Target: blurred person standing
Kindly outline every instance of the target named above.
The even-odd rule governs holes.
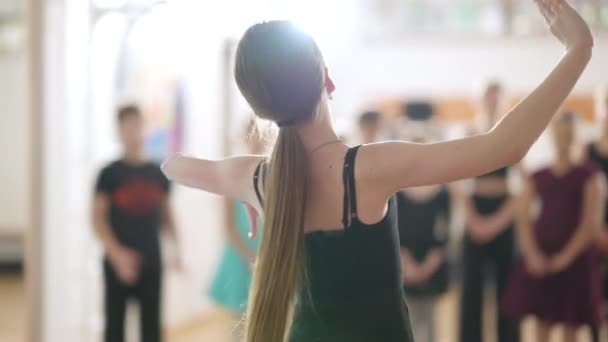
[[[596,114],[601,120],[600,138],[589,144],[585,152],[588,159],[596,163],[603,173],[605,177],[608,177],[608,88],[604,87],[598,87],[596,94]],[[605,201],[603,220],[599,234],[598,245],[602,252],[602,265],[604,306],[608,306],[608,300],[608,196]],[[598,329],[593,329],[593,333],[594,341],[599,341],[599,333]],[[604,315],[603,320],[605,326],[606,318]]]
[[[531,315],[537,318],[537,334],[535,341],[548,342],[551,327],[562,325],[565,342],[575,342],[578,328],[585,326],[597,326],[602,316],[601,285],[596,249],[593,243],[597,228],[600,224],[605,195],[605,182],[595,163],[575,161],[572,156],[575,137],[575,114],[567,112],[558,116],[552,124],[553,141],[557,154],[551,165],[536,172],[527,180],[517,227],[519,243],[521,248],[521,259],[514,268],[503,301],[503,312],[516,319]],[[531,213],[535,200],[540,200],[540,212],[535,221],[531,221]]]
[[[400,250],[403,273],[404,290],[409,307],[415,340],[419,342],[431,342],[435,340],[434,312],[438,297],[446,291],[449,285],[448,278],[447,248],[453,202],[450,188],[445,185],[433,185],[421,187],[414,187],[397,192],[398,219]],[[404,140],[419,143],[430,143],[438,140],[436,129],[432,115],[432,107],[421,105],[415,106],[406,106],[405,116],[406,120],[401,136]]]
[[[359,142],[362,144],[368,144],[372,143],[377,142],[382,139],[382,128],[383,118],[380,112],[372,110],[364,112],[360,115],[358,120],[359,136]]]
[[[131,105],[119,108],[117,117],[118,131],[123,150],[122,157],[103,168],[98,177],[95,187],[92,218],[95,232],[104,249],[105,316],[105,342],[122,342],[125,337],[125,316],[127,301],[134,298],[139,304],[140,317],[141,340],[145,342],[162,342],[161,311],[162,268],[160,238],[161,228],[165,228],[176,241],[176,230],[169,202],[170,183],[161,171],[159,166],[147,160],[144,155],[143,117],[138,107]]]
[[[465,201],[466,229],[463,241],[463,284],[460,310],[460,342],[482,342],[482,316],[484,285],[489,277],[486,266],[490,265],[493,269],[493,282],[496,286],[497,303],[504,290],[514,259],[515,236],[513,226],[516,202],[510,191],[508,184],[508,177],[511,167],[507,166],[475,178],[472,196]],[[487,85],[482,98],[481,111],[477,117],[480,128],[484,131],[490,129],[499,119],[503,91],[501,83],[492,82]],[[518,325],[499,313],[497,317],[497,334],[498,342],[510,342],[518,340]]]
[[[227,242],[216,274],[209,291],[209,296],[217,305],[231,313],[236,324],[232,332],[233,341],[242,341],[242,321],[246,308],[252,275],[252,266],[254,262],[260,239],[259,235],[252,239],[248,235],[252,231],[250,221],[254,216],[248,217],[248,206],[241,201],[229,201],[225,231]],[[259,155],[266,153],[265,143],[259,133],[256,132],[256,121],[251,119],[244,133],[248,153]]]

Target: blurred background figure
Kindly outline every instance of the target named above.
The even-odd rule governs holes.
[[[406,296],[410,311],[410,318],[412,322],[416,342],[431,342],[436,340],[435,309],[439,296],[447,291],[449,283],[447,255],[447,246],[450,233],[451,216],[453,203],[449,188],[445,185],[412,188],[402,191],[397,194],[400,249]],[[416,103],[405,106],[404,117],[404,125],[401,136],[403,140],[421,143],[429,143],[438,140],[436,124],[433,115],[431,103]]]
[[[593,327],[599,324],[602,313],[602,306],[599,267],[595,247],[592,242],[600,222],[600,214],[604,205],[604,180],[595,164],[587,162],[579,163],[572,158],[575,139],[575,114],[567,111],[556,118],[551,126],[556,156],[551,165],[536,172],[527,180],[523,197],[522,209],[518,224],[518,234],[522,257],[513,271],[504,299],[503,311],[518,320],[532,314],[537,320],[537,335],[535,341],[548,342],[550,329],[557,325],[563,326],[564,342],[575,342],[578,328],[585,325]],[[536,220],[531,219],[533,202],[540,199],[540,214]]]
[[[95,232],[104,250],[105,320],[105,342],[120,342],[125,340],[125,315],[128,300],[135,299],[139,304],[141,336],[143,342],[162,342],[161,323],[161,297],[163,269],[161,259],[160,234],[161,228],[165,228],[176,241],[176,232],[172,213],[168,202],[170,184],[160,170],[160,166],[146,160],[143,151],[143,128],[144,124],[140,110],[134,105],[119,108],[117,119],[119,136],[123,149],[121,158],[108,165],[100,172],[95,187],[92,218]]]
[[[604,86],[597,88],[595,101],[596,111],[596,115],[601,119],[600,124],[600,134],[599,138],[588,145],[586,151],[586,155],[589,161],[596,163],[606,178],[608,174],[608,89]],[[599,234],[598,242],[598,246],[601,252],[602,262],[603,302],[606,307],[608,303],[608,198],[605,198],[604,215]],[[592,329],[594,341],[599,341],[599,329]],[[603,318],[604,326],[607,318],[605,313]]]
[[[359,142],[362,144],[366,144],[373,143],[378,141],[382,138],[383,118],[380,112],[374,111],[366,111],[360,115],[358,120],[359,138]]]
[[[239,201],[230,201],[227,213],[227,223],[224,227],[227,241],[219,266],[209,292],[211,299],[221,308],[230,312],[233,317],[235,325],[232,329],[232,340],[241,342],[243,329],[242,322],[248,300],[249,289],[251,284],[252,269],[261,234],[259,231],[253,240],[248,236],[251,230],[250,220],[245,204]],[[247,152],[253,154],[264,154],[266,150],[265,142],[256,127],[256,121],[252,118],[246,126],[240,137],[246,147]]]
[[[513,224],[516,199],[511,196],[508,181],[509,167],[505,167],[474,179],[472,195],[465,203],[466,213],[466,229],[463,241],[463,284],[460,308],[460,342],[482,342],[482,311],[485,283],[493,276],[491,283],[495,285],[497,302],[503,293],[512,264],[514,253],[514,233]],[[481,107],[477,117],[477,122],[482,132],[492,127],[499,118],[502,95],[502,84],[495,82],[490,82],[485,89],[481,101]],[[517,324],[499,313],[496,318],[498,342],[507,342],[516,341],[518,336]],[[488,266],[492,267],[494,273],[488,274]]]

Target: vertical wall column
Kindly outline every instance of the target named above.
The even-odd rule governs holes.
[[[24,235],[25,249],[24,261],[25,267],[25,276],[27,303],[27,313],[26,342],[37,342],[42,341],[43,319],[42,291],[44,283],[43,282],[41,262],[43,253],[41,237],[43,216],[43,200],[42,151],[43,138],[42,115],[44,105],[43,90],[43,29],[44,25],[43,16],[43,0],[27,0],[26,16],[27,28],[27,73],[28,77],[27,84],[27,105],[31,132],[29,133],[31,150],[30,163],[30,224]]]
[[[85,269],[82,256],[89,240],[87,216],[88,201],[87,183],[90,177],[87,156],[88,136],[86,120],[88,99],[87,75],[88,53],[88,1],[76,0],[27,0],[28,55],[28,109],[31,125],[31,224],[26,234],[26,279],[28,310],[27,342],[85,341],[88,314],[83,307],[82,300],[86,291],[82,280]]]

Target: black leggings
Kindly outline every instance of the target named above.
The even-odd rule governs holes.
[[[138,281],[134,286],[130,286],[126,285],[119,280],[112,267],[109,263],[105,262],[104,267],[105,289],[105,317],[106,321],[105,332],[105,342],[123,342],[125,338],[125,315],[127,300],[132,298],[138,301],[140,314],[141,342],[158,342],[162,341],[160,304],[161,302],[161,277],[162,273],[160,267],[142,272]]]
[[[465,234],[463,255],[464,273],[462,295],[460,309],[460,342],[482,342],[482,303],[485,265],[490,264],[494,266],[497,288],[497,303],[500,303],[500,299],[506,286],[513,262],[514,250],[514,235],[513,228],[509,227],[493,240],[483,245],[476,244]],[[498,342],[513,342],[519,340],[519,331],[517,322],[500,315],[500,305],[497,320],[498,330],[497,334]]]

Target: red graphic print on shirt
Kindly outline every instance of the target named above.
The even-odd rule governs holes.
[[[156,182],[145,177],[137,176],[139,177],[133,177],[120,186],[113,192],[112,197],[114,202],[117,207],[132,215],[142,215],[159,208],[166,195],[161,186]]]

